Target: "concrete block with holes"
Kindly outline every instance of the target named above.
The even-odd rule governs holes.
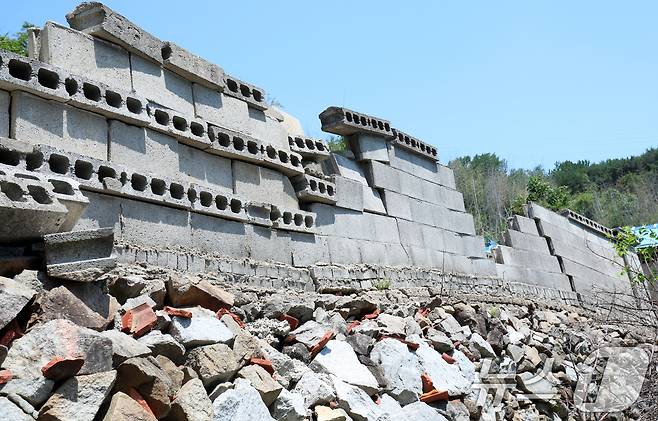
[[[131,65],[129,53],[120,47],[92,37],[79,31],[48,21],[40,33],[40,45],[39,60],[66,69],[73,73],[83,75],[91,79],[128,92],[132,91],[131,74]]]
[[[65,221],[68,211],[66,207],[56,199],[52,192],[52,185],[42,178],[35,175],[31,178],[18,177],[3,167],[0,171],[0,216],[3,222],[0,232],[0,241],[5,242],[32,241],[40,239],[43,235],[57,232]]]
[[[222,68],[217,65],[211,63],[173,43],[169,42],[165,42],[161,50],[162,58],[164,67],[180,75],[190,81],[203,84],[213,89],[224,90],[224,72]]]
[[[349,137],[349,143],[358,161],[371,160],[389,163],[389,154],[387,145],[387,141],[384,137],[368,134],[357,134]]]
[[[36,143],[45,144],[98,159],[107,159],[107,138],[108,128],[106,119],[102,116],[50,100],[45,100],[24,92],[16,91],[12,93],[11,114],[11,137]]]
[[[48,276],[80,282],[94,282],[98,277],[116,266],[116,259],[113,255],[114,237],[114,228],[103,228],[99,229],[85,230],[44,235],[44,246]]]
[[[247,163],[233,160],[232,164],[233,174],[233,183],[234,193],[244,197],[250,201],[269,203],[291,209],[299,209],[299,205],[294,188],[288,177],[275,170]]]
[[[158,64],[134,54],[131,58],[131,68],[134,91],[151,101],[179,112],[190,116],[194,116],[194,103],[192,87],[192,82],[185,79],[169,70],[163,68]]]
[[[179,143],[173,137],[145,128],[128,125],[118,121],[112,120],[109,124],[109,161],[115,163],[127,166],[136,171],[148,171],[159,175],[173,178],[179,176]]]
[[[10,103],[10,94],[5,91],[0,91],[0,137],[9,137]]]

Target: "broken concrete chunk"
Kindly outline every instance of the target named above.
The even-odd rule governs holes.
[[[213,406],[200,379],[192,379],[186,383],[181,387],[172,403],[171,410],[168,416],[172,419],[183,421],[207,421],[212,419],[213,411]]]
[[[278,421],[303,421],[306,419],[307,411],[304,401],[304,397],[300,394],[291,392],[285,389],[283,389],[271,407],[272,416]]]
[[[346,383],[333,376],[332,377],[333,386],[336,392],[339,407],[345,410],[354,420],[361,421],[366,421],[383,419],[384,412],[371,398],[363,389]]]
[[[236,379],[234,388],[226,391],[217,397],[213,403],[214,417],[214,421],[222,421],[226,420],[239,421],[251,421],[253,420],[274,421],[262,400],[257,390],[250,385],[249,381],[242,379]]]
[[[330,383],[330,381],[326,375],[318,374],[309,370],[303,374],[295,386],[293,392],[298,393],[304,397],[306,407],[310,408],[316,405],[329,403],[335,399],[335,393]]]
[[[356,355],[350,345],[345,342],[335,340],[331,340],[327,344],[311,363],[310,368],[317,372],[325,372],[333,375],[342,381],[359,387],[363,389],[369,394],[373,394],[377,392],[378,388],[378,383],[367,367],[360,363]]]
[[[114,366],[117,366],[129,358],[147,356],[151,353],[151,349],[145,344],[144,344],[130,336],[116,330],[109,330],[102,332],[102,335],[108,338],[112,341],[113,361]]]
[[[9,322],[13,320],[24,307],[28,304],[31,299],[35,296],[36,292],[29,288],[9,278],[0,277],[0,329],[4,328]]]
[[[473,333],[470,338],[471,343],[474,348],[478,351],[483,358],[495,358],[496,355],[491,345],[481,336],[477,333]]]
[[[55,383],[54,381],[47,379],[42,376],[37,377],[19,379],[15,378],[0,387],[0,394],[5,395],[15,394],[29,402],[32,406],[37,407],[41,406],[49,397],[51,393]]]
[[[390,395],[397,399],[400,404],[405,405],[417,401],[423,392],[421,377],[422,372],[420,371],[418,359],[414,353],[410,352],[407,346],[398,340],[392,339],[383,339],[375,344],[369,358],[377,365],[377,369],[386,383],[385,388]]]
[[[154,330],[139,338],[138,342],[146,346],[154,356],[161,355],[165,356],[174,362],[178,362],[182,361],[185,352],[185,348],[169,334],[164,334],[158,330]]]
[[[3,419],[15,421],[34,421],[33,417],[25,413],[21,408],[5,397],[0,397],[0,414]]]
[[[155,304],[154,308],[160,308],[163,306],[166,294],[165,282],[160,279],[148,279],[139,275],[126,275],[128,276],[112,277],[108,280],[108,288],[110,293],[122,304],[126,303],[126,300],[137,297],[141,295],[145,295],[152,299]]]
[[[78,374],[89,374],[107,371],[112,369],[112,341],[99,333],[89,329],[78,326],[67,320],[53,320],[42,325],[36,326],[24,336],[14,341],[3,366],[10,369],[16,378],[36,377],[41,375],[41,368],[55,357],[81,357],[86,361]]]
[[[427,404],[423,402],[416,402],[411,404],[407,405],[402,408],[402,412],[408,421],[448,421],[444,416],[440,414],[433,408]]]
[[[280,394],[282,389],[283,389],[281,385],[273,379],[271,375],[261,367],[257,365],[249,365],[238,371],[238,376],[249,381],[253,387],[257,390],[266,406],[270,406]]]
[[[167,290],[169,298],[173,306],[177,307],[194,306],[198,305],[213,311],[217,311],[221,308],[231,308],[234,304],[234,295],[198,277],[183,277],[171,276],[167,283]]]
[[[110,404],[103,421],[155,421],[157,420],[154,415],[145,410],[140,404],[131,397],[126,394],[121,392],[116,392],[112,398]]]
[[[177,341],[187,348],[201,345],[205,345],[217,343],[231,343],[234,337],[233,333],[216,316],[213,312],[201,307],[196,307],[186,309],[192,312],[193,318],[172,317],[172,321],[169,332]]]
[[[47,272],[49,276],[80,282],[92,282],[116,266],[116,258],[112,256],[114,243],[114,228],[102,228],[101,229],[67,232],[45,235],[44,240]]]
[[[295,330],[290,332],[289,335],[295,338],[296,341],[301,343],[307,346],[307,347],[311,347],[320,341],[320,340],[330,328],[317,322],[313,320],[310,320],[303,324]]]
[[[64,421],[73,419],[83,421],[93,421],[101,406],[109,394],[116,380],[116,371],[108,371],[106,372],[72,377],[59,387],[43,406],[39,412],[39,419]]]
[[[458,396],[468,393],[472,382],[467,379],[461,371],[459,364],[450,364],[443,359],[441,355],[432,348],[423,344],[415,351],[417,356],[423,373],[427,373],[438,391],[447,391],[450,396]]]
[[[224,344],[215,344],[195,348],[189,351],[186,357],[186,365],[195,370],[203,382],[205,387],[211,387],[218,383],[227,381],[232,379],[240,368],[240,356],[235,353],[231,348]]]

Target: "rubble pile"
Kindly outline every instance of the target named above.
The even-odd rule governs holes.
[[[0,278],[0,418],[19,420],[320,420],[543,420],[578,419],[573,394],[580,377],[602,369],[587,359],[591,351],[602,346],[639,346],[648,336],[642,329],[605,324],[574,308],[553,309],[543,306],[461,301],[434,295],[430,288],[374,289],[356,294],[341,295],[275,290],[236,285],[219,276],[192,274],[142,265],[120,265],[91,283],[50,278],[46,273],[26,270],[12,278]],[[639,419],[642,414],[628,410],[614,419]]]

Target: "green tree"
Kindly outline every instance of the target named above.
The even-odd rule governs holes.
[[[28,51],[28,29],[35,26],[32,23],[24,22],[21,28],[21,30],[12,36],[8,34],[0,35],[0,49],[10,51],[27,57]]]
[[[343,136],[331,135],[326,139],[330,151],[335,153],[339,153],[343,152],[347,150],[347,140]]]

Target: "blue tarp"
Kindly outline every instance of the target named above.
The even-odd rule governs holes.
[[[635,235],[639,235],[642,228],[648,229],[651,232],[643,234],[641,243],[636,248],[658,247],[658,224],[653,224],[651,225],[639,226],[630,228]]]

